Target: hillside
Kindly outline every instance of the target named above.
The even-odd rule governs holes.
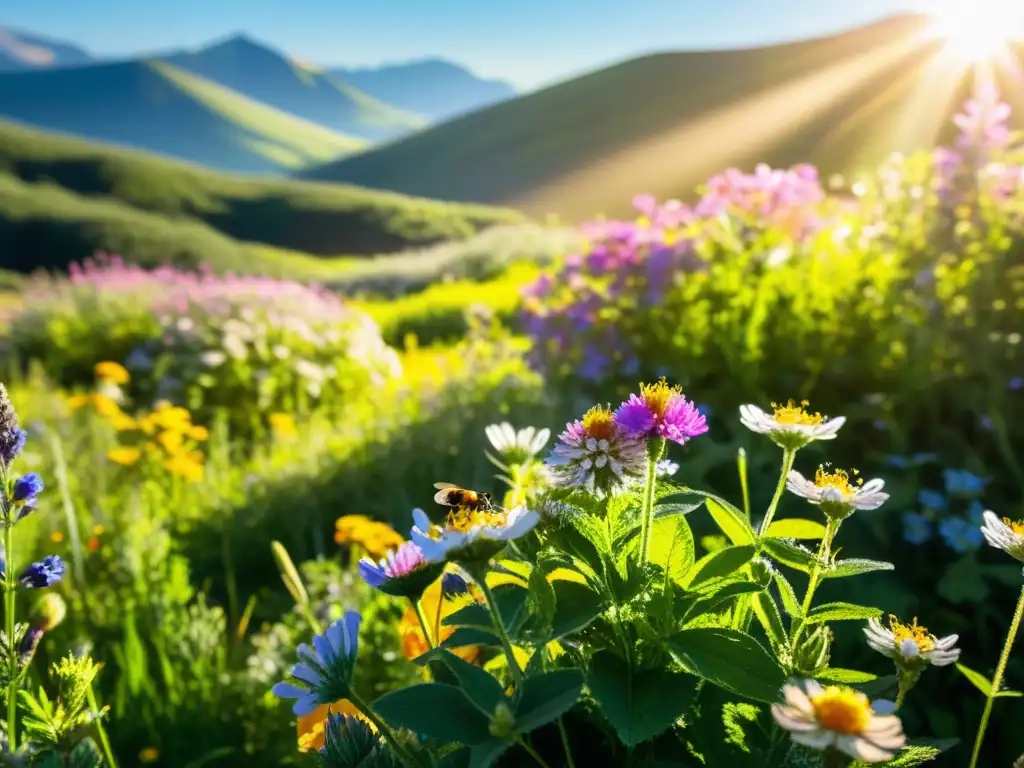
[[[187,264],[208,260],[220,269],[263,269],[263,263],[249,263],[258,256],[273,262],[275,272],[294,264],[305,273],[315,271],[314,256],[370,256],[466,237],[493,225],[524,222],[522,214],[506,209],[445,203],[347,186],[231,175],[142,153],[0,122],[0,266],[27,272],[41,265],[60,266],[100,249],[120,253],[130,260],[152,263],[164,260]]]
[[[11,70],[79,66],[93,63],[94,59],[89,53],[72,43],[59,41],[13,29],[0,27],[0,71]]]
[[[632,195],[643,190],[659,196],[687,197],[707,176],[729,165],[748,167],[761,160],[777,166],[813,161],[827,173],[853,170],[892,151],[933,143],[940,127],[957,107],[957,70],[944,69],[924,17],[906,15],[826,38],[748,50],[660,54],[643,57],[509,101],[427,130],[409,138],[303,173],[310,178],[347,182],[442,199],[507,204],[540,216],[553,211],[570,219],[627,212]]]
[[[374,99],[336,76],[310,70],[292,62],[282,54],[244,35],[237,35],[217,43],[192,51],[163,56],[161,60],[224,86],[259,102],[334,130],[357,137],[374,140],[386,139],[423,128],[427,119]]]
[[[385,102],[428,117],[433,121],[443,121],[515,97],[515,90],[510,84],[499,80],[482,79],[460,65],[439,59],[428,59],[408,63],[369,68],[335,68],[330,71],[349,84]]]
[[[362,141],[281,112],[169,64],[153,61],[130,61],[65,69],[49,69],[0,73],[0,115],[33,125],[156,152],[227,170],[269,173],[292,170],[348,154],[364,146]]]

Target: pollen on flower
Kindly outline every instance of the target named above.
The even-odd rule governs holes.
[[[598,440],[605,439],[609,439],[614,435],[616,428],[614,420],[614,414],[609,408],[600,406],[594,406],[583,416],[582,421],[583,427],[589,436]]]
[[[451,511],[447,516],[446,525],[449,529],[464,533],[482,526],[505,527],[507,514],[498,510],[486,510],[459,508]]]
[[[817,722],[824,728],[834,732],[846,734],[862,734],[872,720],[872,709],[867,696],[857,691],[836,686],[828,686],[818,695],[810,698]]]
[[[854,486],[859,486],[863,484],[863,478],[858,478],[851,483],[851,474],[855,476],[859,474],[858,470],[854,469],[849,472],[843,470],[827,471],[824,465],[818,467],[815,477],[815,485],[820,488],[832,487],[847,495],[852,495],[856,490]]]
[[[654,384],[640,384],[641,396],[650,411],[660,419],[664,416],[673,395],[681,395],[682,391],[680,386],[669,386],[664,377]]]
[[[786,405],[781,406],[774,402],[771,404],[773,409],[773,417],[778,424],[802,425],[812,426],[822,424],[825,418],[819,413],[810,413],[807,409],[810,403],[806,400],[802,400],[798,406],[791,398]]]
[[[918,625],[916,616],[910,624],[901,623],[894,615],[889,615],[889,627],[895,639],[895,644],[899,647],[905,640],[912,640],[921,652],[926,652],[934,648],[934,639],[925,626]]]
[[[1024,536],[1024,518],[1018,521],[1014,521],[1009,518],[1003,518],[1003,522],[1009,527],[1012,532],[1018,535]]]

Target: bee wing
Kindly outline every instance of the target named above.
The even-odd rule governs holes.
[[[437,489],[443,490],[448,489],[459,489],[460,487],[454,484],[446,482],[436,482],[433,486]]]

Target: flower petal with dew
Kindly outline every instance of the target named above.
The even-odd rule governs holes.
[[[928,632],[927,628],[918,624],[916,618],[909,624],[900,623],[895,616],[889,615],[887,629],[878,618],[870,619],[864,630],[869,646],[873,649],[894,660],[899,667],[915,667],[930,664],[936,666],[944,666],[957,662],[961,651],[955,647],[959,635],[950,635],[939,639]]]
[[[522,506],[507,511],[499,508],[485,509],[456,509],[449,513],[444,526],[432,525],[424,512],[418,508],[413,511],[414,525],[410,534],[413,541],[420,547],[427,562],[436,563],[447,561],[476,561],[488,559],[504,548],[505,544],[529,533],[541,519],[539,513]]]
[[[882,491],[884,480],[874,479],[865,483],[860,479],[851,482],[850,474],[843,470],[827,471],[824,466],[820,466],[816,473],[814,481],[809,480],[796,470],[791,470],[787,477],[787,490],[819,506],[824,514],[831,519],[840,520],[846,517],[855,510],[871,510],[879,508],[890,496]]]
[[[420,548],[413,542],[409,541],[402,544],[398,549],[389,551],[379,562],[366,556],[359,561],[358,568],[363,579],[369,586],[391,595],[415,599],[419,599],[425,589],[439,577],[443,569],[442,565],[427,563]]]
[[[546,461],[551,471],[553,484],[565,488],[582,488],[597,494],[614,493],[643,477],[646,471],[647,456],[645,442],[640,438],[629,436],[616,421],[611,409],[597,406],[589,410],[582,419],[568,424]]]
[[[299,717],[313,713],[319,706],[348,697],[358,648],[358,638],[360,615],[354,611],[347,611],[342,619],[333,622],[324,633],[313,636],[313,649],[302,643],[298,648],[299,662],[292,667],[290,676],[302,685],[285,682],[279,682],[273,686],[272,693],[281,698],[297,699],[292,712]]]
[[[791,399],[785,406],[772,403],[773,412],[771,416],[756,405],[748,404],[740,407],[741,423],[751,431],[769,436],[776,444],[785,449],[796,450],[815,440],[834,439],[838,431],[845,422],[845,417],[827,418],[818,413],[810,413],[807,409],[809,404],[806,400],[797,405]]]
[[[1006,518],[1000,519],[991,509],[983,512],[983,524],[981,530],[988,544],[996,548],[1003,550],[1019,561],[1024,562],[1024,519],[1016,521]]]
[[[867,696],[850,688],[835,686],[824,687],[813,680],[805,680],[800,683],[788,684],[783,687],[784,704],[773,704],[771,708],[773,717],[780,726],[790,732],[793,742],[818,750],[832,748],[867,763],[882,762],[891,759],[906,742],[900,719],[894,715],[880,715],[875,712]]]
[[[643,439],[661,438],[681,444],[708,431],[706,419],[693,403],[684,397],[680,387],[670,387],[664,378],[654,384],[640,384],[640,395],[631,394],[629,399],[621,404],[615,415],[615,420],[630,436]]]

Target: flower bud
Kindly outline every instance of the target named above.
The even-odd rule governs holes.
[[[815,630],[801,639],[794,653],[794,672],[802,677],[812,678],[827,667],[830,659],[830,650],[833,637],[831,630],[825,625],[819,625]]]
[[[507,704],[503,702],[499,702],[495,708],[489,727],[489,730],[492,736],[503,739],[509,738],[514,732],[514,716]]]
[[[32,624],[44,632],[50,631],[59,625],[65,618],[67,609],[64,599],[57,592],[46,592],[35,602],[31,615]]]

